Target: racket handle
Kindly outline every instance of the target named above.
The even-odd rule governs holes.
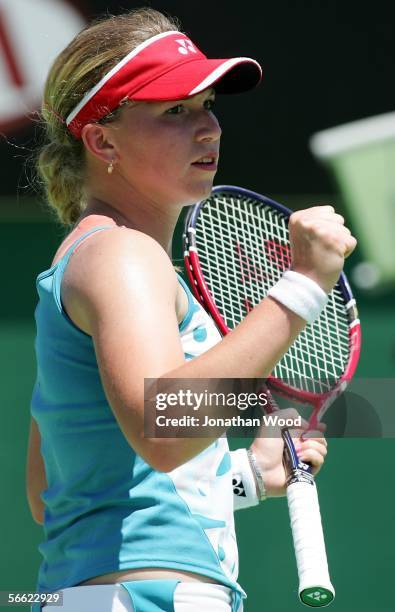
[[[321,607],[329,605],[335,597],[335,591],[330,580],[323,532],[317,490],[314,480],[312,478],[310,482],[291,482],[287,488],[287,497],[299,578],[299,597],[303,603],[312,607]]]

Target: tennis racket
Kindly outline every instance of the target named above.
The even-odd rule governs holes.
[[[214,188],[210,197],[190,208],[186,217],[183,239],[185,268],[193,291],[198,300],[212,316],[222,334],[226,335],[266,296],[268,291],[291,266],[291,253],[289,240],[288,221],[291,211],[282,205],[262,195],[234,186],[219,186]],[[359,359],[361,334],[356,304],[344,273],[342,273],[324,309],[316,321],[303,330],[266,381],[267,387],[282,396],[313,407],[309,425],[314,430],[332,402],[346,387],[354,373]],[[287,495],[299,580],[299,597],[304,604],[314,607],[327,606],[334,598],[335,592],[330,579],[316,486],[310,466],[298,459],[290,433],[284,428],[284,462],[288,473]]]

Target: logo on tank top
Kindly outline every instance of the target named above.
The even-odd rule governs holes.
[[[233,491],[234,495],[241,497],[246,497],[246,494],[243,482],[242,481],[240,475],[234,475],[232,479],[232,481]]]

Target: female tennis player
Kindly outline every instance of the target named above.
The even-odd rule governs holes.
[[[62,594],[64,612],[241,611],[246,594],[237,582],[238,564],[233,511],[285,492],[282,439],[257,436],[251,448],[229,452],[224,427],[218,427],[210,437],[149,438],[144,436],[144,379],[247,378],[267,376],[306,324],[306,308],[318,315],[343,266],[344,257],[355,248],[355,240],[331,206],[320,206],[293,214],[290,226],[295,276],[293,288],[280,283],[275,298],[264,299],[233,332],[221,340],[218,331],[171,265],[171,245],[175,225],[182,208],[209,195],[218,163],[221,129],[212,110],[215,94],[243,92],[256,86],[262,77],[259,64],[250,58],[208,59],[174,22],[149,8],[97,21],[81,32],[56,59],[47,79],[42,112],[48,137],[39,155],[39,170],[51,205],[69,231],[49,268],[37,277],[36,341],[37,377],[31,404],[32,415],[27,470],[28,499],[34,519],[45,527],[37,592]],[[326,443],[319,431],[299,440],[298,454],[318,472],[326,454]],[[301,299],[292,306],[284,306],[280,295],[293,290]]]

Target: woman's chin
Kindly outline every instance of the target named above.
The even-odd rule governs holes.
[[[214,177],[210,180],[202,182],[194,188],[191,192],[191,198],[188,204],[193,204],[209,197],[211,193],[213,185],[213,181]]]

